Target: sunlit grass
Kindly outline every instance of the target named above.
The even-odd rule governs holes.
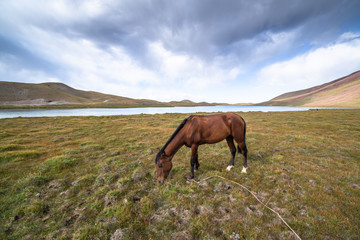
[[[156,186],[154,159],[158,148],[162,146],[178,125],[188,115],[184,114],[93,117],[22,118],[0,120],[0,239],[108,239],[116,233],[126,239],[209,239],[237,237],[249,239],[294,239],[292,233],[274,214],[263,207],[247,192],[233,184],[213,177],[199,184],[186,182],[190,169],[190,151],[185,146],[174,156],[172,170],[164,185]],[[302,112],[267,113],[254,112],[241,114],[247,122],[247,140],[249,151],[249,164],[248,175],[241,174],[242,159],[237,155],[234,168],[229,173],[225,169],[231,157],[226,142],[200,146],[199,151],[200,169],[194,174],[197,181],[213,175],[219,175],[235,181],[248,187],[264,202],[277,211],[303,239],[356,239],[360,234],[360,118],[360,110],[321,110]]]

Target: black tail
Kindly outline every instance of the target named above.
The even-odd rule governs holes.
[[[246,142],[246,123],[244,119],[242,118],[244,122],[244,143],[247,143]],[[245,144],[245,145],[246,145],[247,144]]]
[[[241,117],[244,123],[244,130],[243,134],[244,144],[244,149],[246,155],[247,153],[246,138],[246,124],[245,120]],[[238,152],[241,153],[241,151],[239,145],[238,146]]]

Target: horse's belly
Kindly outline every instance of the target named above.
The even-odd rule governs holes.
[[[230,134],[231,133],[225,130],[226,131],[216,132],[212,132],[205,136],[203,136],[200,144],[212,144],[217,143],[223,140],[229,136]]]

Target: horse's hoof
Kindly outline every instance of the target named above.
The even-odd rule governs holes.
[[[194,181],[194,178],[189,178],[191,177],[187,178],[186,183],[190,183],[190,182]]]
[[[242,171],[240,172],[244,173],[247,173],[247,168],[243,167]]]
[[[230,169],[234,167],[235,166],[230,165],[225,169],[228,171],[232,170]]]

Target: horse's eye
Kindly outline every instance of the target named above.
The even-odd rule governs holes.
[[[161,168],[163,167],[162,164],[159,164],[158,167]]]

